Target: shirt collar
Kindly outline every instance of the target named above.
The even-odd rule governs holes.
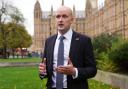
[[[65,38],[66,39],[71,39],[73,32],[71,28],[63,35]],[[58,39],[60,39],[58,38],[62,35],[58,32],[57,40]]]

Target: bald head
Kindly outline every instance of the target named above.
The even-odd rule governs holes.
[[[73,22],[73,16],[71,8],[65,6],[61,6],[57,9],[56,14],[56,18],[57,28],[60,33],[60,34],[64,34],[70,29],[71,25]]]
[[[66,6],[61,6],[57,9],[56,13],[60,12],[64,12],[63,11],[68,13],[69,15],[73,16],[71,8],[70,8]]]

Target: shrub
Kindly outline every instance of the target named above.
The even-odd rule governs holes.
[[[97,65],[98,69],[106,71],[115,72],[117,72],[119,70],[117,65],[118,64],[114,62],[112,58],[109,58],[109,52],[110,54],[111,50],[117,48],[115,47],[119,47],[118,46],[122,41],[122,37],[121,39],[120,35],[116,34],[111,34],[111,35],[107,33],[104,33],[98,36],[93,39],[93,44],[95,57],[97,60]]]
[[[119,38],[120,36],[116,34],[111,34],[111,35],[107,33],[102,33],[102,34],[98,36],[93,39],[93,43],[94,51],[98,53],[104,52],[108,52],[109,51],[111,47],[114,42],[118,42],[119,40]]]
[[[110,38],[109,34],[106,34],[105,33],[101,34],[101,35],[94,38],[93,41],[94,51],[95,49],[98,53],[102,52],[106,52],[111,46],[111,44],[109,38]]]
[[[99,57],[97,60],[97,68],[101,70],[112,72],[114,72],[118,71],[117,65],[111,60],[109,58],[108,54],[107,54],[103,52],[101,53],[100,53],[98,57]]]
[[[109,58],[112,59],[113,59],[113,60],[118,66],[121,72],[127,72],[128,74],[127,68],[128,70],[128,41],[125,41],[121,43],[115,47],[112,47],[112,49],[109,54]]]

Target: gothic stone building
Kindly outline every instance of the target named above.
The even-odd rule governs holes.
[[[86,0],[85,6],[85,10],[83,11],[77,11],[75,10],[75,6],[73,6],[73,14],[75,18],[74,22],[72,25],[73,29],[80,33],[85,34],[93,38],[94,37],[104,32],[106,32],[112,34],[116,32],[117,33],[122,34],[122,36],[126,38],[128,35],[128,0],[106,0],[103,7],[99,9],[97,4],[98,0]],[[43,49],[44,43],[46,39],[47,38],[52,35],[56,33],[57,31],[55,25],[55,11],[54,13],[52,5],[51,7],[51,11],[42,11],[41,8],[39,1],[37,0],[34,7],[34,29],[33,44],[31,48],[32,51],[36,51],[41,52]],[[62,0],[62,5],[64,4],[64,0]]]

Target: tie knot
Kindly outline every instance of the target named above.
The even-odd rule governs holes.
[[[60,36],[59,38],[62,42],[65,38],[64,36]]]

